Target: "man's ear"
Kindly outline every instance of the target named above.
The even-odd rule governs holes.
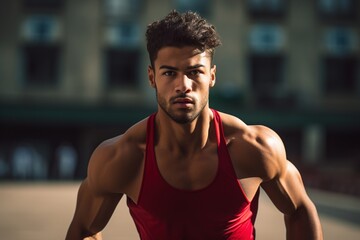
[[[210,87],[214,87],[214,86],[216,82],[216,65],[213,65],[211,68],[210,72],[211,76],[210,83]]]
[[[150,86],[154,88],[156,87],[155,78],[155,73],[153,68],[151,68],[153,67],[149,65],[148,68],[148,78]]]

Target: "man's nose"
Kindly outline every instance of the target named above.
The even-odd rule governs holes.
[[[191,79],[185,74],[183,74],[179,76],[176,83],[176,92],[179,93],[187,93],[191,91],[192,85],[192,79]]]

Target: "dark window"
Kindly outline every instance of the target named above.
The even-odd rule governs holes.
[[[286,5],[285,0],[248,0],[248,8],[249,12],[253,17],[258,18],[280,18],[284,16],[286,11],[285,12]]]
[[[135,18],[140,15],[142,10],[143,0],[103,0],[104,13],[107,21],[110,22],[128,19],[133,19],[135,16]]]
[[[107,25],[106,30],[107,30],[106,35],[109,44],[115,47],[124,48],[135,48],[139,46],[140,40],[141,39],[140,34],[140,29],[139,25],[135,22],[120,21],[122,22],[118,22],[115,24]]]
[[[254,53],[258,53],[264,55],[273,55],[283,50],[285,39],[285,35],[282,27],[275,24],[256,24],[251,28],[250,37],[250,47]]]
[[[329,54],[337,55],[340,56],[344,56],[349,55],[355,52],[356,52],[357,39],[356,35],[357,35],[355,31],[350,28],[344,27],[331,27],[326,30],[325,35],[325,45]]]
[[[356,93],[356,85],[358,73],[358,60],[354,57],[326,57],[324,60],[324,71],[323,75],[326,93]]]
[[[48,85],[53,85],[57,83],[59,75],[59,47],[52,45],[40,45],[31,45],[25,46],[23,51],[24,57],[24,67],[23,65],[24,73],[24,79],[26,85],[39,85],[43,86]]]
[[[121,49],[111,48],[106,51],[106,74],[107,84],[110,86],[136,86],[138,82],[138,69],[140,58],[140,54],[138,49],[131,50],[127,50]]]
[[[262,106],[267,107],[290,107],[294,105],[296,100],[292,94],[288,92],[286,92],[282,89],[284,70],[284,59],[282,55],[277,55],[254,55],[250,57],[250,63],[249,70],[251,85],[253,91],[255,103],[260,107]]]
[[[352,20],[356,19],[357,15],[357,4],[358,4],[356,0],[318,0],[318,8],[322,19],[333,21],[342,20]]]
[[[63,6],[64,0],[23,0],[23,2],[24,6],[28,8],[41,9],[55,9],[59,8]]]
[[[26,18],[23,24],[22,33],[26,41],[30,42],[45,43],[49,43],[57,41],[61,33],[60,28],[60,23],[57,17],[51,15],[43,14],[36,14],[30,16]]]
[[[360,159],[359,145],[360,143],[359,141],[360,129],[336,129],[327,131],[326,136],[326,159],[329,161],[342,161],[340,162],[351,161],[358,162]]]
[[[209,17],[210,13],[210,8],[212,5],[212,1],[204,0],[176,0],[175,2],[175,6],[178,11],[180,12],[191,11],[196,12],[202,16],[203,17]]]
[[[271,56],[252,56],[250,60],[250,65],[251,83],[253,88],[256,92],[260,92],[269,91],[276,89],[278,85],[282,82],[283,74],[283,57],[279,55],[273,55]]]
[[[284,144],[286,149],[287,157],[290,161],[296,163],[296,164],[301,162],[303,156],[302,155],[302,150],[303,144],[302,139],[303,135],[301,129],[286,129],[280,128],[278,129],[274,129],[278,134],[281,138]]]

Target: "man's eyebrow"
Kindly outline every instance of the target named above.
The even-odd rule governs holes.
[[[180,70],[178,68],[166,65],[163,65],[158,68],[160,69],[165,69],[176,70]]]
[[[205,67],[204,65],[200,64],[195,64],[197,65],[189,66],[185,69],[195,69]]]
[[[200,68],[205,67],[203,64],[197,64],[195,65],[186,67],[186,70],[188,70]],[[158,68],[160,69],[166,69],[178,71],[179,69],[175,67],[166,65],[163,65]]]

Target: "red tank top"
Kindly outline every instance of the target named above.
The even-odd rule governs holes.
[[[176,189],[166,182],[160,174],[155,157],[154,144],[155,114],[151,115],[148,120],[147,131],[147,142],[144,173],[143,180],[137,204],[128,198],[127,203],[141,239],[146,240],[219,240],[223,239],[242,240],[248,240],[255,239],[255,234],[254,223],[257,211],[259,191],[251,202],[248,201],[238,181],[227,149],[220,116],[214,109],[214,122],[216,129],[218,148],[218,161],[219,161],[217,173],[212,183],[202,189],[193,191]]]

